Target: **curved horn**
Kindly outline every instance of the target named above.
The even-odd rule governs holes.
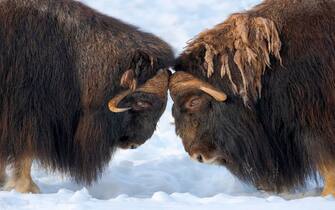
[[[118,108],[118,104],[128,95],[134,92],[143,92],[155,94],[162,98],[164,100],[166,99],[168,86],[169,75],[168,71],[164,69],[161,70],[160,69],[156,75],[141,86],[133,91],[131,89],[124,91],[117,95],[109,101],[108,106],[110,111],[116,113],[124,112],[129,110],[131,109],[130,107],[124,108]]]
[[[227,99],[227,95],[213,86],[206,82],[202,81],[199,79],[188,73],[181,71],[180,71],[173,74],[170,80],[169,89],[170,89],[172,98],[174,99],[177,93],[180,92],[187,90],[194,89],[199,89],[213,97],[216,100],[222,102],[226,100]]]
[[[108,106],[110,111],[116,113],[124,112],[130,110],[131,108],[127,107],[129,108],[118,108],[118,106],[119,102],[123,99],[132,92],[130,91],[132,90],[126,90],[128,91],[124,91],[119,94],[113,98],[109,101]]]

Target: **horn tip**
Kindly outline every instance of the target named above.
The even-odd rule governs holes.
[[[110,111],[114,113],[118,113],[125,112],[131,109],[130,107],[124,108],[118,108],[115,104],[115,103],[111,101],[108,103],[108,107]]]

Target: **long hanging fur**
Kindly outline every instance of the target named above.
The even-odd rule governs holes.
[[[326,167],[334,171],[335,165],[335,51],[335,2],[331,0],[267,0],[249,11],[232,15],[224,22],[202,33],[189,43],[186,49],[176,60],[175,71],[185,71],[209,83],[224,92],[228,97],[224,103],[218,103],[212,102],[211,108],[198,117],[207,122],[197,128],[194,141],[199,143],[204,141],[200,137],[205,136],[217,145],[223,156],[227,156],[231,163],[226,165],[233,173],[241,179],[263,189],[280,192],[304,186],[306,179],[313,178]],[[192,121],[186,122],[176,120],[176,125],[184,125],[177,128],[178,132],[188,131]]]
[[[109,100],[124,88],[120,83],[123,73],[129,69],[133,69],[139,86],[155,75],[159,69],[169,66],[173,60],[173,53],[169,45],[153,35],[141,31],[116,19],[101,14],[76,1],[68,0],[59,1],[49,0],[2,0],[0,4],[0,161],[4,164],[10,164],[28,155],[38,160],[43,166],[69,174],[76,180],[81,182],[90,183],[98,178],[104,167],[110,160],[118,144],[118,140],[124,135],[128,135],[150,137],[161,113],[151,113],[146,116],[137,117],[136,121],[145,121],[138,130],[127,131],[132,123],[132,117],[129,113],[117,114],[110,112],[107,105]]]
[[[214,59],[218,57],[220,61],[221,68],[218,70],[222,78],[227,75],[231,83],[233,90],[239,93],[246,101],[249,100],[248,94],[252,96],[251,100],[254,101],[261,95],[261,77],[266,69],[271,66],[270,61],[270,56],[273,56],[281,62],[280,49],[281,51],[281,43],[275,23],[269,19],[261,17],[256,17],[246,14],[234,14],[224,22],[218,25],[213,29],[205,31],[199,34],[194,40],[190,42],[186,50],[186,53],[202,46],[206,49],[204,59],[207,72],[207,77],[211,77],[214,72]],[[232,80],[230,63],[228,61],[230,52],[233,56],[233,60],[238,69],[242,79],[241,85],[236,86],[237,82]]]

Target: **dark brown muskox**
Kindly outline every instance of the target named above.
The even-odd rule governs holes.
[[[153,35],[143,32],[118,20],[101,14],[76,1],[64,0],[1,0],[0,5],[0,181],[5,182],[5,167],[9,164],[14,164],[14,173],[4,186],[5,190],[14,189],[23,192],[39,192],[38,188],[31,179],[30,170],[32,159],[37,159],[43,165],[52,169],[57,169],[73,177],[78,181],[90,183],[97,178],[117,147],[134,148],[143,143],[151,136],[165,107],[169,75],[166,70],[160,70],[169,66],[173,60],[173,54],[168,44]]]
[[[262,189],[280,192],[303,186],[307,178],[314,178],[319,171],[325,181],[324,195],[335,194],[335,0],[267,0],[251,10],[232,15],[224,22],[209,30],[203,32],[191,42],[177,60],[175,68],[177,72],[170,80],[170,87],[174,102],[173,113],[176,123],[176,132],[182,139],[185,148],[192,158],[202,162],[224,164],[229,170],[241,179]]]

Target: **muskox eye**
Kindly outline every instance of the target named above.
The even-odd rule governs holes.
[[[150,102],[142,101],[136,101],[133,106],[133,109],[137,111],[144,110],[149,108],[153,106],[152,105]]]
[[[190,111],[197,109],[201,106],[203,101],[201,97],[197,96],[195,96],[191,97],[185,104],[185,106],[188,110],[192,110]]]
[[[201,100],[202,99],[199,98],[191,100],[190,105],[192,107],[199,106],[201,104]]]

